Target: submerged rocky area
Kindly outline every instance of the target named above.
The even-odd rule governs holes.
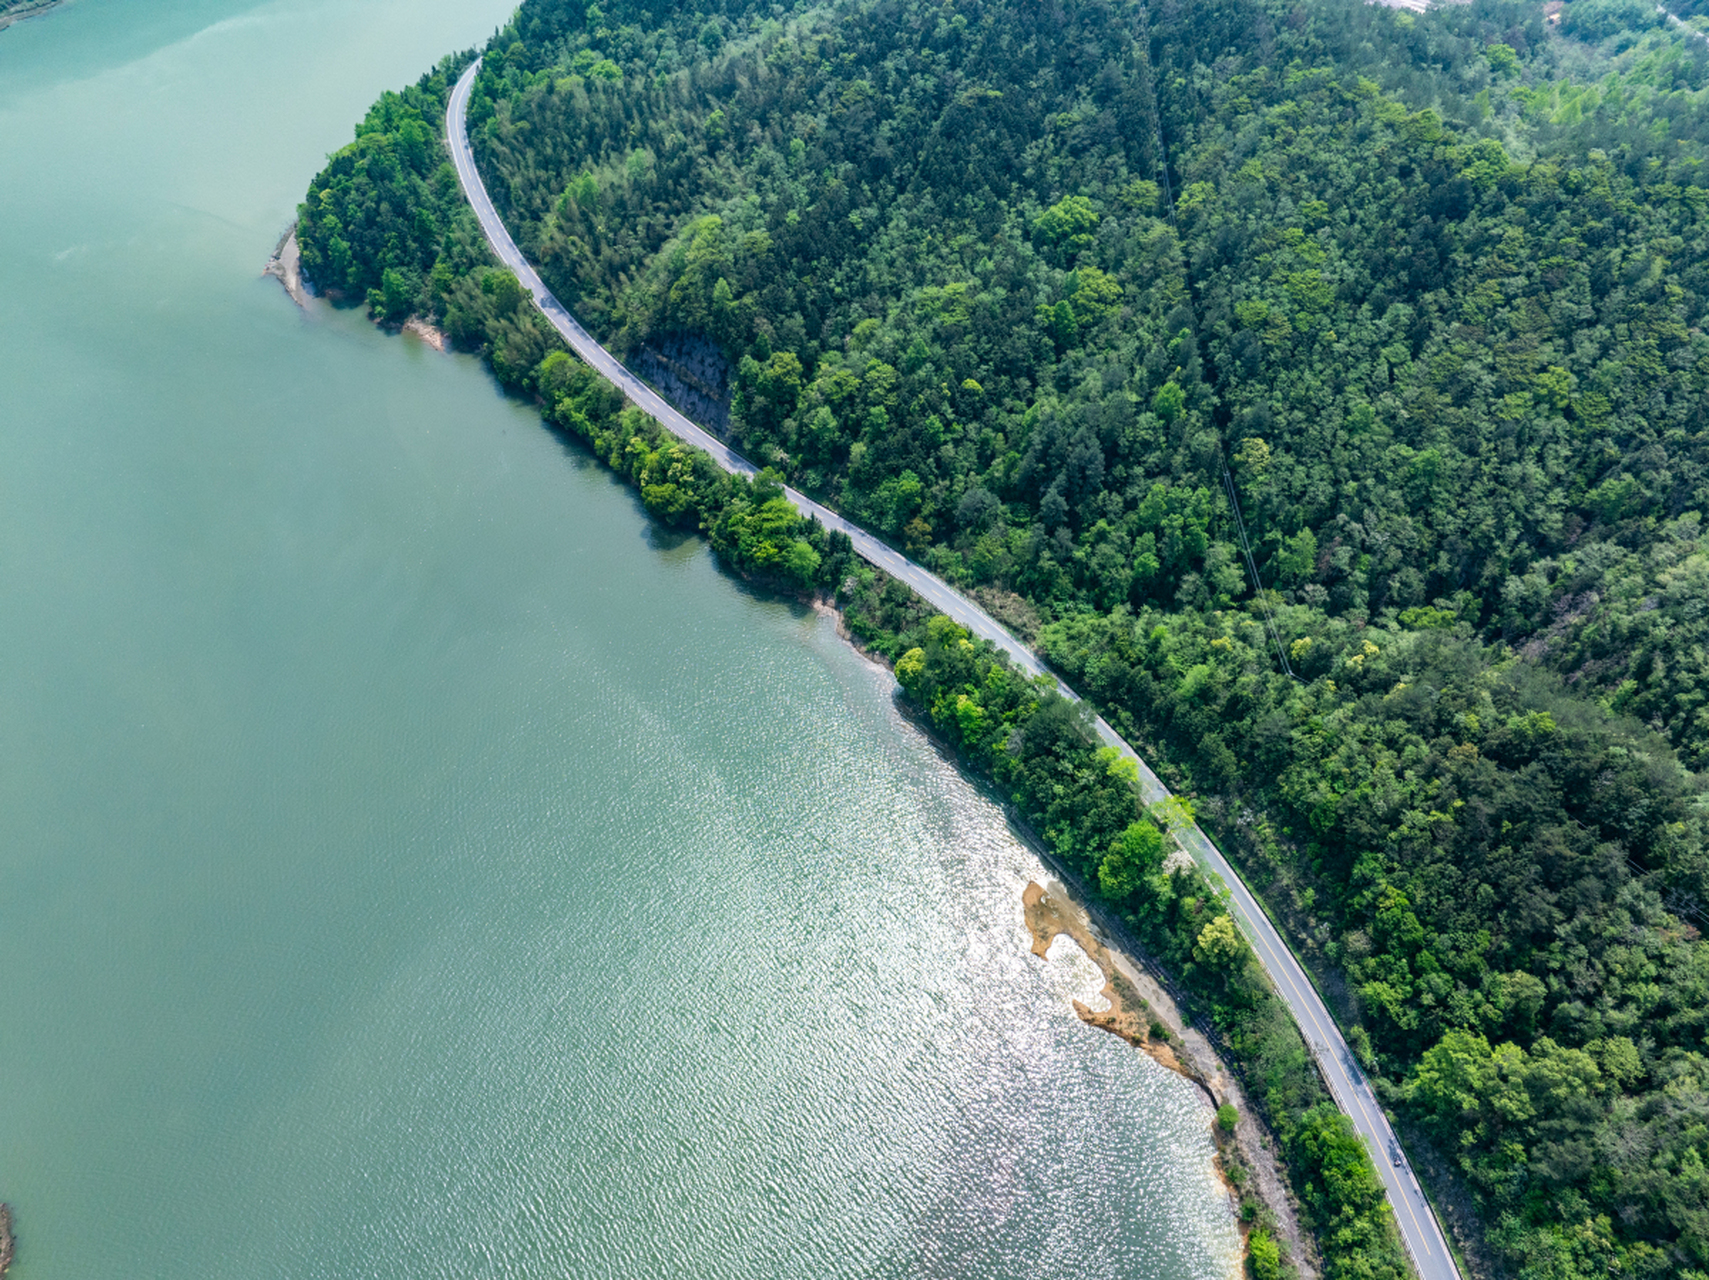
[[[41,14],[61,3],[61,0],[0,0],[0,29],[27,18]]]

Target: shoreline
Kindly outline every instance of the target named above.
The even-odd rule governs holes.
[[[418,316],[412,316],[403,323],[401,332],[410,334],[441,354],[446,353],[449,349],[449,342],[444,332],[426,320]]]
[[[1009,805],[998,802],[1010,827],[1058,880],[1052,880],[1060,896],[1041,916],[1036,913],[1047,891],[1031,883],[1023,897],[1023,916],[1037,954],[1042,956],[1056,936],[1067,932],[1105,975],[1101,994],[1113,1007],[1102,1015],[1073,1000],[1076,1013],[1087,1024],[1118,1035],[1162,1065],[1197,1084],[1213,1113],[1226,1102],[1235,1106],[1239,1116],[1234,1133],[1227,1136],[1211,1118],[1215,1171],[1228,1194],[1244,1260],[1251,1231],[1262,1226],[1283,1246],[1299,1280],[1318,1280],[1321,1270],[1313,1240],[1303,1231],[1277,1146],[1210,1040],[1181,1011],[1164,978],[1155,977],[1130,948],[1106,942],[1103,935],[1122,931],[1091,924],[1097,908],[1075,896],[1074,879],[1043,846]],[[798,589],[773,579],[751,576],[720,560],[720,567],[739,579],[829,617],[839,638],[894,680],[893,666],[860,642],[848,628],[843,610],[821,592]],[[899,698],[897,706],[967,778],[984,787],[979,775]],[[379,326],[399,336],[407,332],[439,350],[444,334],[414,315],[402,327]],[[609,469],[618,470],[582,439],[564,434],[549,418],[545,427]],[[293,226],[266,271],[282,279],[287,251],[295,248]],[[1165,1028],[1162,1036],[1149,1035],[1153,1017]],[[1040,930],[1047,922],[1057,925],[1041,942]],[[1147,1010],[1141,1023],[1136,1008]],[[617,476],[634,487],[620,470]]]
[[[1023,892],[1022,903],[1034,955],[1044,958],[1057,937],[1066,936],[1099,968],[1106,980],[1099,994],[1111,1007],[1100,1013],[1073,999],[1074,1012],[1088,1025],[1115,1035],[1198,1087],[1213,1114],[1211,1124],[1217,1173],[1233,1202],[1244,1257],[1250,1232],[1258,1224],[1240,1215],[1247,1178],[1231,1176],[1231,1159],[1252,1178],[1251,1195],[1270,1216],[1272,1233],[1285,1248],[1301,1280],[1313,1280],[1320,1272],[1300,1222],[1272,1140],[1252,1110],[1245,1093],[1207,1037],[1183,1015],[1177,1002],[1148,967],[1102,933],[1068,886],[1053,879],[1044,886],[1032,881]],[[1226,1135],[1213,1118],[1216,1108],[1232,1104],[1239,1114],[1234,1133]]]
[[[1098,995],[1111,1006],[1099,1013],[1078,999],[1070,1001],[1081,1021],[1121,1038],[1163,1066],[1198,1085],[1214,1108],[1221,1103],[1194,1062],[1182,1059],[1175,1047],[1189,1029],[1170,996],[1126,956],[1118,957],[1092,932],[1090,921],[1062,884],[1052,881],[1048,889],[1035,881],[1027,884],[1022,897],[1023,912],[1033,941],[1032,954],[1045,959],[1057,937],[1068,936],[1104,974],[1104,984]]]
[[[318,295],[301,272],[300,250],[296,238],[296,223],[292,222],[263,267],[262,275],[276,278],[293,302],[305,312],[309,310],[310,299]],[[426,318],[412,315],[394,331],[412,335],[437,352],[444,354],[451,348],[446,334]]]
[[[1233,1135],[1225,1135],[1211,1119],[1217,1174],[1230,1196],[1244,1260],[1253,1223],[1241,1217],[1242,1190],[1229,1175],[1229,1151],[1251,1179],[1250,1192],[1272,1219],[1269,1228],[1295,1269],[1298,1280],[1318,1280],[1322,1270],[1312,1237],[1303,1228],[1277,1143],[1252,1108],[1240,1084],[1208,1037],[1185,1016],[1163,977],[1094,919],[1093,910],[1076,893],[1069,875],[1007,803],[1000,805],[1006,822],[1053,875],[1044,886],[1030,881],[1022,893],[1023,920],[1032,939],[1031,954],[1044,957],[1057,936],[1067,935],[1103,973],[1105,983],[1098,993],[1111,1007],[1097,1013],[1077,999],[1070,1003],[1085,1024],[1115,1035],[1197,1086],[1212,1112],[1225,1103],[1234,1105],[1239,1117]],[[822,596],[802,597],[812,609],[833,622],[840,640],[894,679],[893,669],[848,630],[842,610]],[[981,787],[986,785],[905,701],[897,700],[904,715],[965,776]],[[1152,1025],[1161,1024],[1163,1036],[1152,1035]]]
[[[64,0],[38,0],[38,3],[28,4],[10,12],[0,13],[0,31],[13,24],[24,20],[42,15],[61,4]],[[4,1267],[0,1265],[0,1276],[4,1275]]]
[[[1235,865],[1189,815],[1171,828],[1179,853],[1190,858],[1250,949],[1256,970],[1246,990],[1266,1014],[1282,1012],[1342,1118],[1329,1124],[1351,1128],[1359,1151],[1353,1162],[1376,1177],[1387,1204],[1359,1200],[1351,1183],[1332,1178],[1325,1186],[1337,1214],[1349,1213],[1361,1235],[1346,1240],[1356,1257],[1386,1255],[1395,1243],[1425,1280],[1461,1280],[1461,1273],[1441,1219],[1409,1165],[1374,1083],[1361,1067],[1344,1032],[1265,905]],[[463,70],[447,98],[444,136],[459,183],[494,257],[511,270],[546,322],[591,372],[605,380],[660,432],[705,452],[717,467],[741,477],[761,474],[753,462],[676,410],[588,332],[552,293],[510,233],[491,198],[476,161],[466,115],[483,60],[477,55]],[[912,592],[922,603],[1008,656],[1008,661],[1071,704],[1085,704],[1080,695],[1052,671],[1043,658],[971,598],[873,533],[785,484],[782,494],[798,514],[849,540],[846,549]],[[1094,736],[1137,773],[1138,798],[1149,806],[1175,799],[1149,763],[1090,705]],[[613,470],[624,470],[623,442],[587,421],[590,434],[609,450]],[[1298,1111],[1296,1096],[1277,1099],[1280,1123]],[[1302,1176],[1310,1179],[1311,1150],[1301,1149]],[[1110,932],[1126,937],[1119,924]]]
[[[597,342],[553,296],[503,225],[475,163],[466,123],[467,101],[482,61],[477,56],[458,79],[447,101],[445,138],[460,183],[495,258],[511,271],[564,346],[653,423],[653,430],[706,453],[718,468],[742,478],[759,474],[754,464],[673,408]],[[1230,916],[1250,943],[1269,989],[1263,993],[1283,1004],[1336,1101],[1356,1130],[1363,1118],[1379,1137],[1389,1131],[1381,1116],[1347,1107],[1329,1077],[1345,1065],[1304,1033],[1307,1017],[1317,1020],[1309,989],[1287,984],[1292,955],[1231,864],[1190,820],[1174,836],[1179,854],[1203,873],[1209,886],[1226,894]],[[1049,670],[1041,658],[988,613],[884,541],[785,485],[782,496],[803,516],[848,539],[855,555],[1003,654],[1026,675],[1046,683],[1072,704],[1081,698]],[[1227,1171],[1241,1189],[1241,1211],[1278,1236],[1304,1277],[1317,1274],[1317,1244],[1300,1229],[1278,1147],[1249,1106],[1237,1106],[1236,1136],[1245,1128],[1256,1165]],[[1138,800],[1151,803],[1171,796],[1144,759],[1100,717],[1093,715],[1095,735],[1135,768]],[[1080,891],[1089,917],[1103,918],[1087,886],[1045,850],[1008,805],[1002,804],[1013,826],[1052,869]],[[589,420],[586,434],[611,453],[604,461],[634,488],[641,480],[619,464],[617,432],[600,432]],[[1213,1096],[1244,1096],[1205,1038]],[[1388,1199],[1398,1204],[1401,1198],[1386,1165],[1372,1162]],[[1103,922],[1106,934],[1126,938],[1122,925]],[[1416,1259],[1419,1249],[1403,1231],[1401,1243]],[[784,590],[806,603],[821,593]],[[851,638],[839,616],[838,634]],[[1333,1027],[1326,1038],[1341,1042]],[[1257,1186],[1244,1184],[1255,1173]]]
[[[1085,1023],[1120,1036],[1165,1067],[1196,1083],[1214,1110],[1227,1102],[1239,1113],[1234,1133],[1228,1136],[1211,1120],[1217,1174],[1229,1196],[1244,1259],[1252,1230],[1262,1227],[1274,1237],[1300,1280],[1318,1280],[1322,1270],[1314,1240],[1303,1229],[1278,1146],[1206,1034],[1182,1014],[1167,977],[1153,974],[1129,942],[1112,945],[1105,937],[1126,937],[1120,925],[1101,920],[1097,905],[1075,891],[1085,887],[1045,849],[1023,819],[999,799],[1007,823],[1051,873],[1067,910],[1059,927],[1041,944],[1045,950],[1059,933],[1069,933],[1105,975],[1101,994],[1112,1002],[1112,1012],[1098,1015],[1076,1000],[1073,1007]],[[839,638],[894,680],[893,665],[867,647],[849,630],[843,610],[824,594],[742,571],[719,558],[720,567],[742,581],[830,617]],[[895,700],[900,710],[964,775],[983,788],[987,783],[902,699]],[[1150,1025],[1122,1017],[1111,994],[1132,991],[1138,1008],[1163,1011],[1164,1036],[1149,1037]],[[565,432],[541,411],[545,428],[615,473],[633,490],[636,483],[584,439]],[[437,349],[441,332],[416,315],[400,326],[378,325],[396,336],[408,332]],[[295,248],[294,226],[267,268],[283,282],[287,252]],[[1038,904],[1023,902],[1023,914],[1037,954],[1043,955],[1030,908]],[[1177,848],[1175,855],[1194,863],[1188,850]],[[899,581],[881,565],[873,566],[882,576]],[[522,397],[540,407],[544,403],[535,395]]]
[[[298,306],[306,311],[311,293],[301,273],[300,254],[296,239],[296,224],[294,221],[283,235],[265,265],[262,274],[276,278],[290,297]]]

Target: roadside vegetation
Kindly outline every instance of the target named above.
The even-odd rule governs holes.
[[[704,532],[733,568],[792,590],[831,593],[930,720],[1194,993],[1227,1038],[1284,1151],[1332,1277],[1402,1274],[1368,1159],[1326,1100],[1294,1030],[1196,872],[1163,872],[1164,843],[1070,710],[877,576],[780,498],[786,477],[1008,612],[1058,668],[1187,795],[1312,964],[1385,1098],[1448,1166],[1480,1266],[1524,1279],[1709,1275],[1709,854],[1703,769],[1709,768],[1709,179],[1709,46],[1617,0],[1572,0],[1554,32],[1539,7],[1486,0],[1419,16],[1339,1],[1207,0],[1194,4],[842,3],[797,8],[530,0],[487,49],[470,116],[488,188],[551,287],[608,346],[633,354],[688,336],[722,357],[733,441],[772,471],[747,483],[665,435],[568,355],[486,251],[441,145],[445,95],[470,53],[380,101],[308,191],[298,229],[307,276],[391,325],[424,314],[632,482],[657,518]]]

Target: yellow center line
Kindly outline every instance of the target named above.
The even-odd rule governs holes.
[[[1281,959],[1262,930],[1252,927],[1251,932],[1256,935],[1267,957],[1274,962],[1271,967],[1287,984],[1310,1020],[1313,1027],[1323,1038],[1325,1050],[1329,1050],[1330,1037],[1320,1022],[1313,1002],[1307,999],[1301,991],[1290,968],[1282,963]],[[1423,1228],[1399,1178],[1393,1179],[1401,1200],[1418,1232],[1421,1244],[1427,1253],[1433,1253]],[[1373,1118],[1355,1084],[1349,1079],[1349,1086],[1354,1095],[1353,1100],[1374,1136],[1382,1131]]]

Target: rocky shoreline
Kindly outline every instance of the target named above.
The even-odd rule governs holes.
[[[3,1280],[14,1258],[15,1249],[12,1213],[8,1204],[0,1202],[0,1280]]]
[[[294,222],[281,239],[264,267],[263,273],[279,280],[291,298],[298,306],[306,309],[310,293],[300,269],[300,256],[296,238],[296,225]]]
[[[449,350],[449,340],[444,332],[421,317],[411,316],[402,327],[402,332],[411,334],[438,352],[443,353]]]

